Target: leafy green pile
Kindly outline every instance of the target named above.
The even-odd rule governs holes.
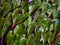
[[[0,45],[60,45],[60,0],[0,0]]]

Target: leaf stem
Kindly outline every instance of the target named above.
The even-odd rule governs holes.
[[[51,45],[55,45],[54,44],[57,38],[58,32],[56,32],[54,36],[54,38],[52,42],[51,41]]]

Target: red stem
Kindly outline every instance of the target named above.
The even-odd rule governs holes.
[[[52,42],[51,41],[51,45],[55,45],[54,44],[57,38],[58,32],[56,32],[54,36],[54,38]]]

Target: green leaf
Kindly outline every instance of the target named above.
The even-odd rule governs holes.
[[[4,19],[1,19],[0,22],[0,28],[4,27],[3,26]]]
[[[32,44],[34,37],[34,35],[32,34],[30,34],[27,40],[26,45],[28,45]]]
[[[26,43],[26,38],[25,37],[21,37],[19,44],[20,45],[25,45]]]
[[[8,45],[13,45],[13,41],[14,35],[13,36],[12,31],[9,31],[9,32],[6,38],[7,42]]]

